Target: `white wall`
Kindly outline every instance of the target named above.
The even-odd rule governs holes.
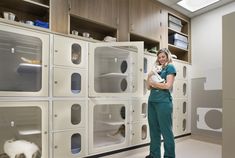
[[[204,135],[210,137],[218,138],[219,142],[222,138],[222,113],[217,111],[215,113],[214,109],[218,109],[221,110],[223,106],[222,97],[222,16],[235,11],[235,2],[231,3],[211,11],[196,17],[191,20],[192,61],[192,71],[191,78],[192,76],[191,97],[191,133],[198,135]],[[199,110],[205,111],[205,114],[199,112]],[[199,125],[203,125],[204,129],[203,127]]]
[[[222,16],[235,11],[235,2],[233,2],[209,12],[196,17],[192,19],[191,23],[192,39],[191,38],[192,44],[192,78],[197,78],[204,77],[206,78],[206,82],[204,86],[205,90],[222,90]]]

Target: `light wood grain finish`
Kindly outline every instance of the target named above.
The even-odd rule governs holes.
[[[116,28],[118,24],[118,0],[71,0],[71,8],[70,13],[84,18],[108,25]]]
[[[119,17],[118,34],[118,41],[129,41],[129,16],[126,15],[129,15],[129,4],[128,0],[119,0]]]
[[[68,1],[64,0],[51,0],[51,30],[56,32],[65,33],[63,34],[68,34]]]
[[[129,17],[130,15],[129,22],[130,26],[129,27],[130,32],[145,36],[159,41],[160,40],[161,30],[160,21],[161,23],[161,15],[159,6],[155,4],[152,0],[129,0]]]

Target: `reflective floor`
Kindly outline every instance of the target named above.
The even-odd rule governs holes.
[[[179,141],[176,141],[176,158],[222,158],[222,147],[220,144],[216,144],[190,138]],[[113,155],[106,156],[105,158],[145,158],[145,157],[148,153],[149,146],[146,147],[142,148],[126,152]],[[162,153],[164,152],[162,147]]]

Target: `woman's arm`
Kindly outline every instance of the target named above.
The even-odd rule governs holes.
[[[162,89],[171,89],[173,85],[175,77],[175,75],[173,74],[169,74],[168,76],[167,74],[166,83],[159,83],[155,82],[150,78],[149,77],[148,86],[155,88]]]

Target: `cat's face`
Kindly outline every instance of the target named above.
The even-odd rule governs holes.
[[[79,60],[80,56],[78,53],[74,53],[73,52],[72,57],[73,62],[75,60]]]

